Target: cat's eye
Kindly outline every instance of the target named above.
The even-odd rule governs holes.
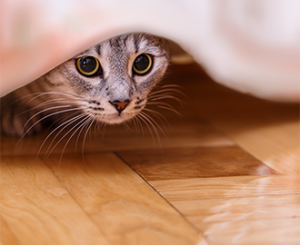
[[[144,53],[144,54],[139,55],[135,60],[133,64],[133,72],[138,75],[143,75],[147,74],[150,70],[152,66],[152,57],[148,54]]]
[[[79,73],[87,77],[94,76],[98,75],[102,70],[100,63],[97,59],[91,56],[83,56],[85,57],[81,57],[76,60],[76,67]]]

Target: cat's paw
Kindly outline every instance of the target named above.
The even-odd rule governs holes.
[[[34,116],[33,112],[28,111],[24,110],[24,108],[16,106],[12,106],[10,107],[2,108],[1,111],[1,134],[18,137],[29,136],[37,133],[41,131],[42,127],[41,122],[39,122],[40,118],[41,117],[35,116]]]

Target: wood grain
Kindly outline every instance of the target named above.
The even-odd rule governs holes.
[[[206,199],[174,201],[171,203],[179,210],[194,224],[199,228],[206,223],[227,222],[234,220],[276,219],[283,219],[300,217],[300,195],[277,195],[275,196],[266,196],[250,197],[232,198]]]
[[[81,208],[59,182],[51,172],[41,161],[37,161],[32,157],[18,157],[20,158],[3,157],[1,160],[1,189],[0,193],[1,197],[1,214],[6,223],[6,227],[10,229],[11,233],[6,233],[1,236],[4,245],[10,245],[12,240],[12,234],[18,238],[19,244],[37,245],[44,244],[109,244],[101,232],[89,217],[85,214]]]
[[[18,245],[20,244],[17,239],[8,226],[5,220],[0,215],[0,244]]]
[[[273,245],[298,245],[300,240],[300,220],[297,216],[296,218],[278,219],[241,220],[231,220],[230,222],[212,223],[203,225],[201,229],[211,240],[215,244],[221,245],[236,244],[251,245],[255,244],[266,245],[272,244]]]
[[[46,162],[49,167],[68,191],[84,210],[104,233],[112,244],[143,244],[195,244],[201,241],[205,244],[205,242],[189,224],[184,218],[180,215],[138,175],[129,167],[121,161],[118,157],[111,153],[96,154],[86,154],[84,163],[80,158],[69,156],[67,160],[58,165],[59,156],[52,156]],[[143,236],[145,237],[142,243]]]
[[[300,192],[299,187],[299,178],[294,176],[278,176],[274,177],[264,176],[260,177],[256,176],[244,176],[242,177],[205,178],[185,179],[176,180],[154,181],[149,181],[150,184],[169,201],[200,199],[220,198],[239,197],[261,196],[274,195],[298,194]]]
[[[128,163],[133,168],[148,181],[163,180],[196,178],[205,177],[243,176],[244,175],[271,175],[277,173],[267,166],[239,148],[233,146],[231,147],[217,147],[187,148],[180,148],[164,149],[160,151],[150,150],[118,151],[118,153],[124,161]]]

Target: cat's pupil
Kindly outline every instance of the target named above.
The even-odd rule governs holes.
[[[149,64],[149,60],[147,56],[145,55],[141,55],[138,57],[137,58],[134,63],[135,63],[135,67],[139,70],[141,70],[141,71],[146,69],[147,68]]]
[[[134,64],[134,72],[135,70],[138,74],[142,74],[147,72],[150,68],[150,62],[151,57],[149,55],[145,54],[141,54],[135,59]]]
[[[97,65],[97,63],[94,57],[85,57],[81,59],[80,64],[80,68],[85,72],[90,72],[94,71]]]

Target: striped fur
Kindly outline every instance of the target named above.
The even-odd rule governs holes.
[[[69,121],[76,122],[88,123],[96,121],[111,124],[116,124],[124,122],[137,116],[145,106],[147,102],[147,96],[152,89],[162,78],[167,68],[169,61],[169,55],[166,40],[146,34],[129,34],[116,37],[100,43],[83,52],[62,64],[30,84],[13,92],[1,99],[1,132],[8,135],[19,136],[27,135],[38,132],[43,128],[44,124],[51,124],[54,122],[65,123]],[[80,75],[75,66],[75,60],[80,57],[86,55],[93,56],[99,60],[103,71],[103,75],[92,77],[87,77]],[[142,53],[146,53],[152,55],[153,59],[153,66],[150,72],[144,76],[139,76],[132,73],[132,66],[135,58]],[[119,113],[113,105],[108,101],[130,101],[125,110]]]

